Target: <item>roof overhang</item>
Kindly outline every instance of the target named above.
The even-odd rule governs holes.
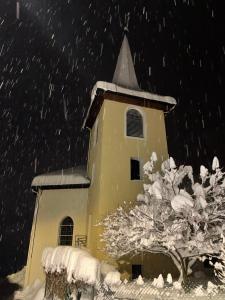
[[[88,184],[73,184],[57,185],[37,185],[33,186],[32,184],[32,190],[34,191],[38,191],[39,189],[42,190],[54,190],[71,189],[85,189],[90,187],[90,183]]]
[[[73,189],[88,188],[90,185],[90,179],[87,177],[86,172],[84,168],[78,167],[80,168],[75,168],[65,169],[53,172],[40,175],[36,176],[33,180],[31,185],[33,189],[43,189],[47,190],[52,189]]]
[[[95,85],[92,91],[91,98],[91,102],[86,115],[82,128],[92,128],[96,118],[101,108],[102,104],[105,99],[111,100],[119,102],[123,102],[134,105],[154,108],[162,110],[165,112],[169,112],[176,105],[176,101],[173,97],[167,96],[163,96],[156,94],[149,93],[141,90],[133,90],[122,87],[115,84],[101,81],[98,81]]]

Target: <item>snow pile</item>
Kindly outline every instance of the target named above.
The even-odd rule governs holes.
[[[23,290],[21,291],[17,291],[14,296],[14,300],[43,300],[44,298],[44,293],[45,289],[44,288],[44,284],[39,281],[41,280],[37,280],[32,284],[34,285],[29,286]]]
[[[157,277],[159,278],[154,278],[152,285],[157,288],[163,288],[164,286],[164,280],[162,274],[161,274]]]
[[[176,280],[173,284],[173,287],[177,290],[181,290],[182,288],[181,282],[177,281]]]
[[[107,263],[103,262],[101,262],[100,267],[100,271],[101,275],[105,278],[105,276],[110,272],[112,272],[116,271],[116,268],[113,266]]]
[[[202,285],[198,286],[194,291],[194,294],[197,296],[205,296],[205,291],[203,289]]]
[[[136,281],[137,285],[143,285],[144,283],[143,279],[141,275],[139,275]]]
[[[94,258],[86,251],[76,248],[68,246],[61,246],[54,248],[47,248],[43,251],[42,260],[42,265],[46,273],[55,273],[53,272],[61,273],[66,270],[67,277],[67,281],[70,283],[78,281],[78,280],[88,284],[93,285],[100,280],[100,264],[98,260]]]
[[[107,286],[111,287],[112,286],[120,285],[121,283],[120,277],[120,273],[117,271],[112,271],[108,273],[107,274],[105,277],[104,282]]]
[[[167,283],[169,284],[173,284],[173,282],[172,275],[169,273],[168,272],[167,279]]]
[[[7,279],[12,283],[15,283],[21,286],[22,287],[23,287],[25,278],[26,268],[27,267],[23,267],[23,269],[22,269],[16,273],[12,274],[8,276],[7,275]]]
[[[214,284],[210,281],[208,281],[207,288],[207,293],[213,296],[215,296],[218,292],[218,286]]]

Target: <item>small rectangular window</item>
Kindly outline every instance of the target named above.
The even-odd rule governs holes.
[[[138,278],[139,275],[142,275],[142,265],[141,265],[136,264],[132,265],[132,279],[134,279]]]
[[[131,158],[130,163],[130,179],[133,180],[140,180],[140,161],[136,159]]]

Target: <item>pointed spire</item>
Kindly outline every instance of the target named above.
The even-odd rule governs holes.
[[[137,80],[136,74],[135,72],[133,60],[131,54],[129,43],[127,38],[125,34],[123,41],[118,58],[115,71],[113,78],[113,83],[120,86],[127,88],[136,90],[140,90]]]

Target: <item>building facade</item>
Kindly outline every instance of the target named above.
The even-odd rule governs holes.
[[[143,181],[142,166],[149,158],[152,151],[156,152],[160,163],[168,157],[164,112],[169,112],[176,104],[175,98],[153,94],[141,90],[138,84],[128,41],[125,35],[120,51],[112,83],[99,81],[95,85],[92,91],[91,102],[83,126],[89,129],[90,135],[87,170],[83,168],[64,170],[35,177],[32,183],[32,187],[37,194],[36,206],[30,242],[26,275],[26,286],[38,278],[42,279],[44,275],[40,262],[42,252],[45,247],[54,247],[61,244],[87,247],[95,257],[118,265],[121,271],[127,274],[142,272],[144,276],[153,276],[163,270],[167,271],[173,269],[173,265],[167,258],[160,255],[149,255],[145,257],[127,258],[125,264],[113,261],[102,251],[103,245],[100,239],[102,228],[96,225],[106,216],[120,206],[125,205],[129,206],[136,200],[136,196],[143,191]]]

